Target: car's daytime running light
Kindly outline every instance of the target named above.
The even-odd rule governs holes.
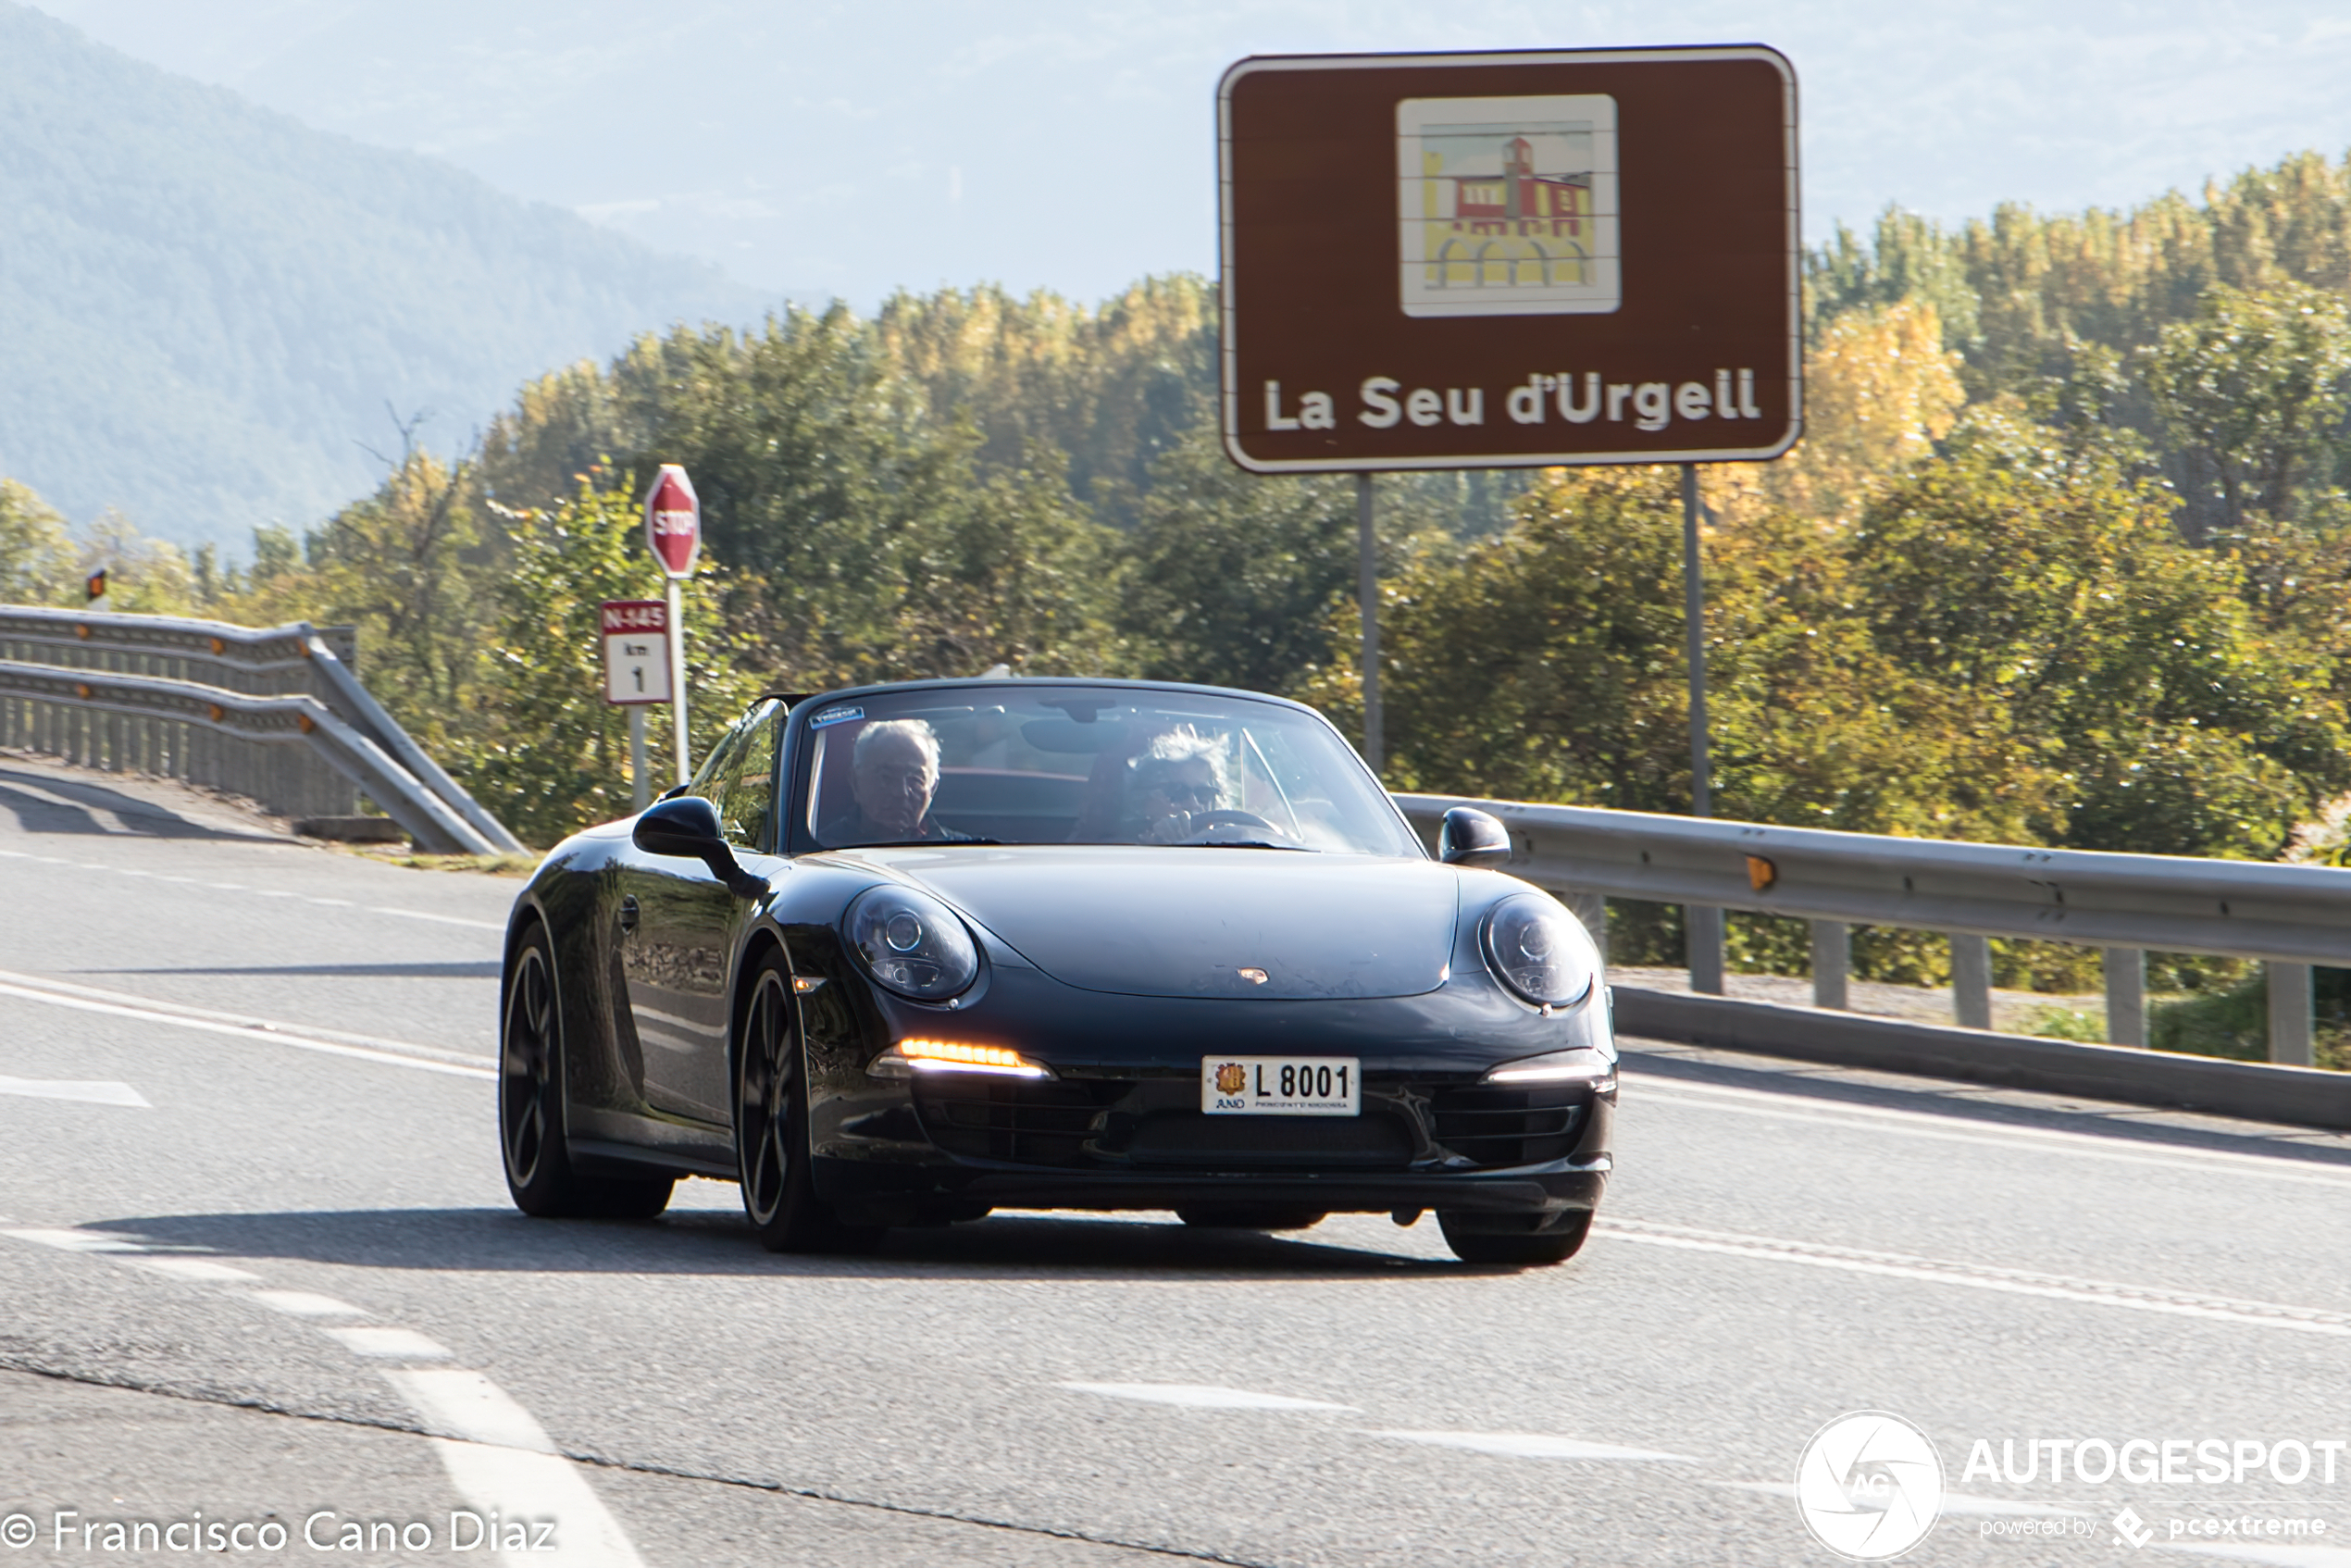
[[[1592,1083],[1597,1093],[1611,1093],[1617,1086],[1613,1063],[1608,1055],[1591,1048],[1576,1048],[1503,1064],[1489,1070],[1481,1081],[1490,1084],[1532,1084],[1579,1081]]]
[[[1046,1069],[1027,1060],[1016,1051],[989,1045],[917,1038],[900,1040],[877,1059],[868,1072],[876,1076],[902,1076],[913,1072],[954,1072],[1031,1078],[1051,1076]]]

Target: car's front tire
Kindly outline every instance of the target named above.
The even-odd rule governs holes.
[[[743,1012],[738,1043],[733,1111],[740,1182],[744,1208],[755,1237],[770,1251],[864,1251],[878,1243],[885,1232],[880,1227],[846,1226],[815,1194],[808,1138],[805,1075],[793,1018],[789,974],[779,954],[770,951],[754,974]]]
[[[1574,1255],[1587,1239],[1594,1218],[1594,1210],[1572,1211],[1537,1222],[1462,1212],[1439,1211],[1437,1217],[1448,1246],[1464,1263],[1487,1265],[1538,1266],[1557,1264]]]
[[[567,1145],[561,1015],[545,928],[535,922],[527,928],[509,964],[501,1023],[499,1114],[504,1167],[512,1200],[522,1213],[538,1217],[651,1218],[666,1208],[675,1184],[671,1176],[590,1177],[574,1168]]]

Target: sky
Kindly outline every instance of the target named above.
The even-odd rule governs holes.
[[[2351,6],[2303,3],[2071,0],[2063,5],[1814,0],[1524,4],[1509,0],[31,0],[126,54],[234,91],[316,127],[446,158],[513,193],[570,207],[652,245],[712,259],[743,282],[809,303],[837,296],[867,310],[893,291],[991,281],[1096,301],[1152,272],[1215,270],[1213,89],[1225,65],[1249,54],[1763,42],[1787,54],[1799,74],[1805,230],[1817,242],[1839,221],[1864,228],[1890,203],[1954,222],[2016,200],[2047,210],[2132,205],[2311,147],[2341,158],[2351,139]]]

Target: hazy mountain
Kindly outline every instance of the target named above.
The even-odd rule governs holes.
[[[610,354],[636,331],[680,319],[754,320],[765,299],[704,264],[660,255],[555,207],[518,201],[433,158],[363,145],[133,60],[40,13],[0,0],[0,473],[28,482],[76,518],[114,504],[153,535],[243,545],[255,522],[309,523],[375,483],[382,470],[361,445],[397,449],[388,405],[404,417],[431,410],[420,438],[434,448],[456,448],[530,376],[583,355]]]

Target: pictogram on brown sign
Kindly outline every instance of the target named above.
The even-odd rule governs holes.
[[[1516,54],[1254,57],[1233,66],[1220,86],[1224,430],[1231,456],[1256,472],[1769,459],[1793,446],[1801,429],[1796,82],[1792,67],[1775,50],[1748,46]]]

